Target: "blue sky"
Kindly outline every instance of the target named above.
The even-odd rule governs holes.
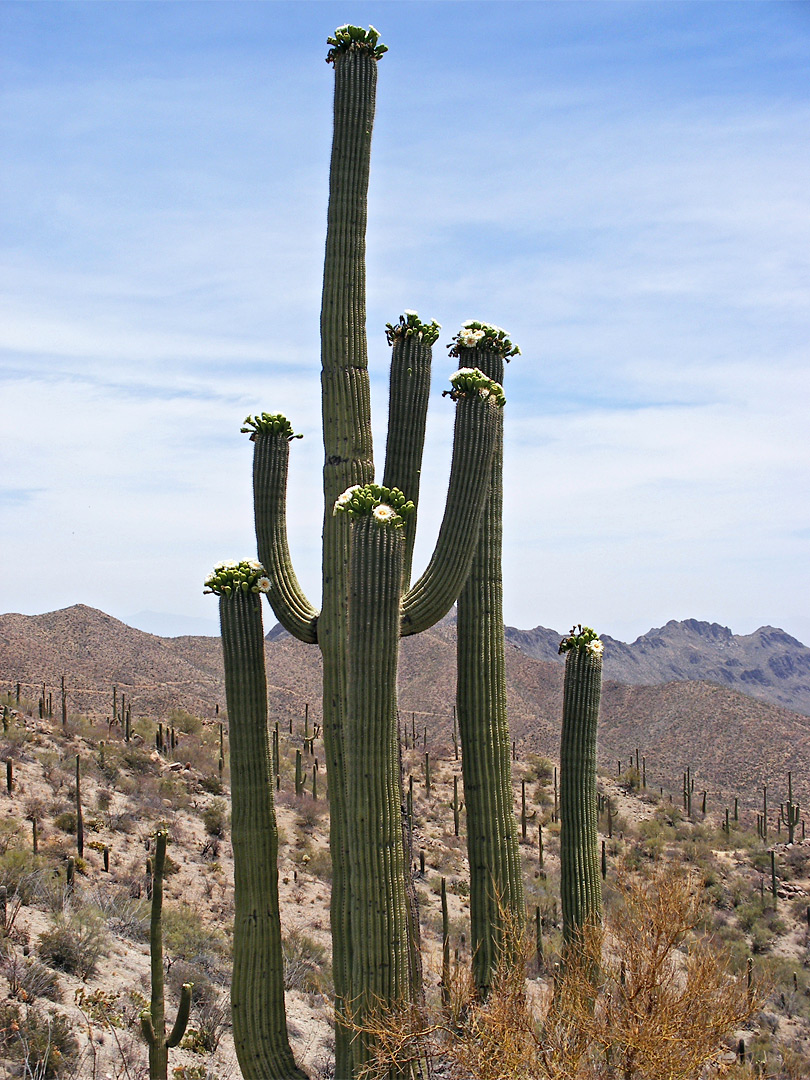
[[[450,459],[451,409],[441,392],[454,365],[443,348],[463,320],[480,317],[506,327],[523,351],[506,373],[505,615],[511,625],[565,628],[580,619],[626,641],[672,618],[707,618],[743,634],[769,622],[810,643],[810,445],[808,417],[810,308],[810,5],[789,3],[343,3],[5,3],[0,5],[2,185],[2,326],[0,330],[0,610],[39,613],[82,601],[147,629],[179,633],[215,625],[215,602],[200,589],[214,561],[253,554],[250,445],[238,429],[247,412],[282,410],[306,437],[292,445],[289,536],[298,574],[314,601],[319,592],[321,462],[318,328],[331,125],[332,70],[324,62],[326,37],[340,22],[374,23],[391,50],[380,63],[369,211],[369,347],[378,463],[384,451],[388,351],[382,328],[406,307],[440,321],[416,562],[426,562],[440,520]]]

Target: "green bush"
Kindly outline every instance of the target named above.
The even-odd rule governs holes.
[[[196,907],[186,903],[164,907],[163,915],[164,947],[172,959],[180,959],[200,967],[207,972],[219,971],[222,960],[228,952],[227,943],[224,935],[220,929],[206,925]]]
[[[62,831],[68,834],[75,834],[77,827],[77,816],[75,810],[65,810],[57,815],[54,819],[54,825]]]
[[[173,727],[177,730],[186,734],[193,735],[199,734],[203,728],[203,721],[198,717],[180,708],[174,708],[169,714],[164,726]]]
[[[299,930],[293,930],[283,938],[282,944],[284,959],[284,984],[286,990],[297,989],[308,993],[327,994],[331,988],[331,969],[326,948],[310,937]]]
[[[51,967],[85,979],[93,973],[100,957],[105,953],[107,938],[104,928],[96,915],[85,908],[81,913],[57,914],[52,928],[40,935],[38,951],[41,959]]]
[[[228,822],[228,806],[224,799],[216,799],[202,812],[202,819],[208,834],[222,839],[226,833]]]

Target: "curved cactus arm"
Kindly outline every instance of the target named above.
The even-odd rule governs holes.
[[[392,350],[389,387],[388,431],[383,486],[400,489],[418,508],[422,459],[425,435],[431,372],[432,345],[438,337],[440,326],[437,322],[423,323],[416,311],[405,311],[397,324],[387,324],[386,335]],[[417,523],[415,511],[404,526],[403,589],[409,588]]]
[[[151,1049],[157,1042],[157,1036],[152,1021],[151,1015],[148,1009],[144,1009],[140,1014],[140,1018],[141,1030],[145,1040]]]
[[[235,889],[235,911],[231,1000],[234,1043],[241,1072],[246,1080],[304,1080],[305,1074],[296,1067],[287,1037],[277,869],[278,841],[273,795],[273,780],[267,717],[267,698],[261,604],[263,570],[249,561],[222,566],[206,583],[207,590],[219,595],[231,759],[232,833]]]
[[[560,651],[566,654],[563,713],[561,741],[560,816],[561,896],[564,943],[569,946],[577,943],[587,926],[601,922],[602,903],[597,828],[596,757],[598,719],[602,676],[602,643],[592,629],[580,626],[561,642]]]
[[[403,842],[400,771],[397,737],[396,680],[399,643],[399,607],[404,539],[402,525],[412,508],[398,492],[370,485],[355,489],[335,508],[351,517],[348,659],[348,706],[346,736],[346,774],[350,896],[353,943],[351,971],[351,1011],[355,1034],[352,1046],[352,1076],[372,1059],[374,1043],[366,1033],[358,1030],[371,1010],[400,1008],[414,1002],[414,946],[407,888],[408,865]]]
[[[286,497],[290,440],[297,437],[287,419],[280,414],[263,414],[246,418],[242,432],[249,433],[254,445],[253,471],[254,515],[259,559],[266,569],[270,584],[267,596],[274,613],[283,627],[296,638],[307,643],[316,643],[318,613],[305,596],[293,568],[288,546],[286,520]]]
[[[193,988],[193,984],[189,983],[184,983],[181,989],[181,995],[175,1022],[171,1032],[166,1041],[167,1047],[172,1048],[176,1047],[180,1042],[186,1030],[190,1014]]]
[[[491,465],[502,421],[503,391],[498,383],[486,377],[476,369],[463,369],[451,378],[453,389],[447,393],[457,401],[452,464],[444,515],[434,551],[425,571],[402,600],[400,633],[404,636],[418,633],[434,625],[448,612],[457,599],[470,571],[489,489]]]

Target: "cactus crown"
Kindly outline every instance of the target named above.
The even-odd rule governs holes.
[[[279,413],[273,414],[264,412],[253,416],[247,415],[240,430],[243,433],[249,433],[251,441],[255,441],[257,435],[278,434],[283,436],[290,440],[304,437],[300,434],[295,434],[290,423],[284,415]]]
[[[389,345],[393,345],[396,340],[411,337],[415,337],[427,346],[432,345],[438,338],[441,325],[433,319],[430,323],[425,323],[420,320],[416,311],[407,310],[400,317],[398,324],[386,323],[386,335]]]
[[[347,52],[368,52],[374,60],[378,60],[389,49],[383,44],[378,44],[379,38],[379,32],[370,24],[367,31],[360,27],[348,24],[337,28],[334,35],[327,38],[327,43],[332,46],[326,58],[327,63],[333,63],[338,56]]]
[[[414,512],[414,504],[397,488],[389,488],[371,483],[363,486],[355,485],[349,488],[340,495],[334,504],[333,515],[343,511],[351,517],[371,516],[380,527],[402,527],[406,518]]]
[[[603,652],[603,644],[594,629],[578,624],[572,628],[569,635],[563,638],[558,649],[559,655],[574,650],[590,652],[594,657],[601,657]]]
[[[512,356],[520,355],[520,350],[509,338],[505,330],[494,325],[472,320],[465,322],[448,347],[451,356],[457,357],[461,355],[460,349],[480,348],[499,354],[508,361]]]
[[[443,396],[448,395],[455,401],[460,397],[477,395],[484,399],[492,402],[499,407],[503,407],[506,401],[503,389],[501,385],[488,377],[477,368],[461,368],[450,376],[452,390],[443,392]]]
[[[245,560],[239,561],[227,560],[217,564],[204,583],[204,593],[212,593],[218,595],[229,595],[238,590],[255,593],[267,593],[271,587],[271,583],[262,564],[255,560]]]

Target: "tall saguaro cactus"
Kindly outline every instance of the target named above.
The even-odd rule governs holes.
[[[287,1036],[277,868],[278,845],[268,727],[267,696],[261,604],[261,594],[270,590],[271,582],[257,561],[219,563],[207,580],[205,589],[219,596],[229,728],[232,810],[231,835],[234,859],[235,907],[231,1008],[235,1049],[244,1080],[304,1080],[305,1074],[296,1067]]]
[[[559,652],[566,655],[561,746],[560,817],[561,889],[564,943],[569,946],[577,943],[588,926],[601,922],[602,903],[597,828],[596,757],[598,720],[601,690],[603,644],[591,628],[579,625],[561,642]]]
[[[454,376],[449,393],[456,405],[453,458],[444,516],[432,559],[415,585],[409,586],[432,345],[440,328],[409,311],[387,329],[392,350],[389,428],[383,488],[373,488],[373,467],[365,321],[365,230],[371,132],[374,115],[377,62],[384,51],[375,30],[347,26],[329,39],[335,74],[334,127],[321,321],[324,494],[322,605],[318,612],[304,595],[292,567],[286,538],[285,505],[291,425],[278,413],[248,417],[244,427],[254,442],[254,501],[259,558],[267,570],[269,600],[280,623],[299,640],[318,644],[323,658],[323,733],[330,789],[330,847],[333,864],[331,912],[336,1010],[336,1077],[347,1080],[356,1074],[369,1049],[355,1037],[350,1020],[374,998],[378,1006],[398,1005],[417,992],[418,973],[413,944],[413,920],[402,922],[407,868],[401,854],[400,791],[395,767],[396,729],[391,712],[396,683],[396,638],[387,619],[396,612],[399,635],[415,634],[435,624],[453,605],[468,575],[489,488],[492,458],[498,438],[503,394],[496,380],[477,370]],[[395,539],[377,528],[373,515],[398,488],[404,494],[393,510],[400,518]],[[370,822],[369,807],[387,807],[382,822]],[[352,520],[359,512],[360,490],[366,521]],[[383,933],[381,919],[396,930]],[[374,636],[367,629],[382,619]],[[380,843],[391,858],[380,857]]]
[[[167,1080],[168,1068],[168,1051],[179,1044],[186,1029],[189,1017],[192,993],[192,984],[184,984],[174,1025],[170,1033],[166,1035],[165,1014],[162,926],[163,881],[166,855],[167,835],[166,830],[158,830],[155,839],[155,853],[152,865],[152,886],[150,932],[151,999],[149,1009],[143,1010],[140,1017],[142,1032],[148,1045],[150,1080]]]
[[[457,646],[457,713],[462,746],[462,767],[467,815],[467,841],[470,870],[470,910],[474,976],[478,992],[485,997],[498,962],[504,912],[522,926],[525,910],[516,822],[513,807],[510,744],[507,715],[502,586],[503,424],[500,420],[489,480],[487,502],[472,568],[458,601]],[[451,344],[451,352],[462,364],[474,366],[498,383],[503,384],[504,362],[520,352],[501,328],[475,321],[467,322]]]

